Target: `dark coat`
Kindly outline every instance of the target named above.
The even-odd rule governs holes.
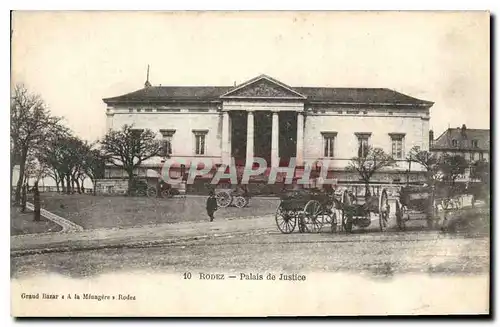
[[[206,207],[207,211],[212,212],[217,210],[218,204],[217,206],[217,201],[215,197],[216,196],[210,196],[207,198]]]

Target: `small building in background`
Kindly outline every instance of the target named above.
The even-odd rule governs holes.
[[[462,155],[468,162],[472,163],[479,160],[490,160],[490,129],[468,129],[465,124],[461,127],[448,129],[435,140],[433,140],[432,133],[430,133],[430,148],[431,152],[436,153],[440,156],[445,154],[450,155]]]

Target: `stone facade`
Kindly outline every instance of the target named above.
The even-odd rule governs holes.
[[[171,159],[182,159],[186,162],[199,158],[211,158],[214,164],[230,162],[235,142],[241,142],[242,152],[246,154],[246,162],[255,155],[254,134],[266,132],[258,129],[262,123],[257,112],[268,112],[270,118],[269,122],[270,162],[273,167],[279,165],[281,121],[285,117],[293,117],[293,131],[294,153],[299,166],[310,160],[331,159],[331,169],[338,172],[341,181],[354,181],[356,177],[343,172],[352,157],[356,157],[361,136],[366,138],[369,145],[382,148],[388,153],[396,152],[397,166],[379,174],[378,181],[389,182],[406,181],[405,173],[408,168],[406,155],[413,146],[418,146],[423,150],[429,150],[429,112],[432,102],[416,99],[388,89],[358,89],[302,88],[290,87],[268,76],[262,75],[238,86],[232,87],[154,87],[147,83],[145,88],[122,96],[104,99],[107,106],[107,129],[119,129],[125,124],[132,124],[137,128],[147,128],[157,132],[159,139],[167,137],[171,145]],[[143,171],[139,175],[147,175],[147,168],[158,168],[165,158],[157,157],[145,162]],[[233,120],[235,113],[246,115],[244,125],[234,125]],[[234,130],[245,130],[243,138],[233,141]],[[120,172],[113,172],[110,166],[105,177],[120,177]],[[412,163],[412,171],[417,173],[421,168]],[[414,172],[410,179],[418,179]]]

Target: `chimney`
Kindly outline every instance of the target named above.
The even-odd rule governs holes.
[[[464,123],[461,128],[461,135],[464,137],[466,137],[466,126]]]
[[[429,133],[429,148],[432,148],[434,139],[434,134],[433,130],[430,130]]]
[[[144,85],[145,88],[151,87],[151,83],[149,81],[149,66],[148,64],[147,72],[147,76],[146,81]]]

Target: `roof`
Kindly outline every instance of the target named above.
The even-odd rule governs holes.
[[[310,102],[325,102],[343,104],[373,104],[396,105],[415,105],[429,107],[433,105],[433,102],[418,99],[387,88],[340,88],[318,87],[291,87],[265,75],[261,75],[249,81],[236,86],[155,86],[145,87],[139,90],[119,96],[102,99],[106,103],[149,102],[192,101],[221,101],[221,96],[227,97],[228,94],[233,94],[239,90],[246,88],[251,88],[251,85],[265,79],[268,84],[271,83],[280,88],[286,89],[287,92],[292,92]]]
[[[490,129],[469,129],[464,126],[457,128],[449,128],[433,142],[432,150],[475,150],[490,151]],[[472,141],[477,141],[477,146],[476,148]],[[454,139],[456,141],[456,145],[452,144]]]

